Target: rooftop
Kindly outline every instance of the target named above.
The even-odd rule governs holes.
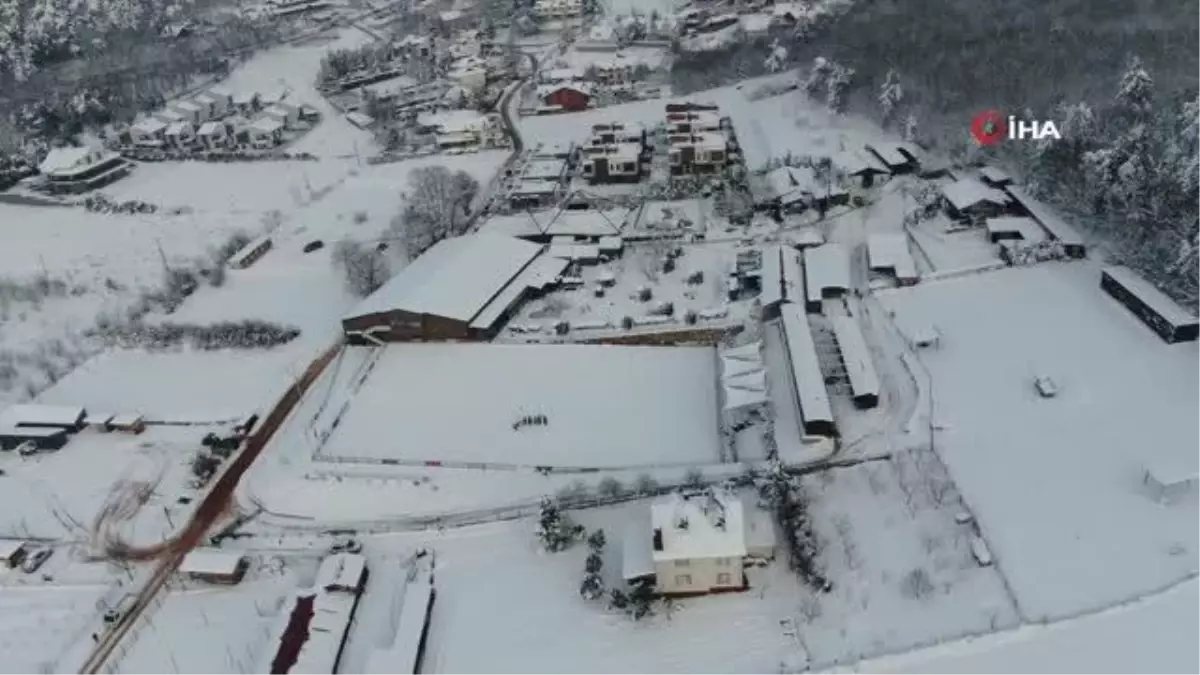
[[[971,178],[964,178],[942,187],[942,194],[955,209],[962,210],[981,203],[990,203],[1002,206],[1009,202],[1009,198],[1004,192],[989,187],[977,179]]]
[[[743,506],[739,498],[722,491],[713,491],[691,496],[674,493],[656,500],[651,506],[651,524],[655,534],[661,533],[661,546],[656,546],[652,556],[655,561],[728,557],[741,557],[746,555]]]
[[[179,567],[178,571],[183,574],[194,574],[217,575],[234,574],[244,557],[241,553],[224,551],[213,549],[199,548],[191,551],[185,556]]]

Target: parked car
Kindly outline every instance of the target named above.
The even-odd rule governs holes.
[[[31,441],[24,441],[18,445],[16,449],[19,455],[23,457],[31,456],[39,452],[39,448],[35,442]]]
[[[347,553],[356,554],[361,552],[362,546],[360,542],[352,538],[346,538],[337,541],[330,549],[330,553]]]
[[[324,247],[324,242],[321,240],[313,240],[304,245],[303,250],[304,253],[310,253],[319,250]]]
[[[1056,396],[1058,392],[1057,384],[1050,378],[1046,376],[1040,376],[1035,379],[1034,384],[1036,390],[1041,397],[1046,398],[1050,398]]]
[[[49,548],[39,548],[30,553],[25,557],[20,566],[22,571],[26,573],[32,573],[37,571],[53,553],[53,549]]]

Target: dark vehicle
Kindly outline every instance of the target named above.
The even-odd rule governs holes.
[[[324,242],[321,240],[313,240],[304,245],[303,250],[304,253],[310,253],[322,249],[324,246]]]

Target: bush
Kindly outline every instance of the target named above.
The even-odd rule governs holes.
[[[689,469],[685,475],[683,483],[684,487],[698,489],[704,488],[707,484],[704,474],[698,469]]]
[[[206,325],[170,323],[156,324],[145,324],[137,322],[121,326],[99,326],[89,333],[97,336],[114,345],[125,348],[168,349],[185,343],[196,349],[209,350],[232,348],[268,348],[285,344],[299,336],[300,330],[294,327],[254,320],[245,320],[238,322],[223,322]]]
[[[621,497],[624,492],[624,488],[620,481],[610,475],[600,481],[597,488],[597,492],[600,497],[608,499],[615,499]]]
[[[684,319],[685,323],[689,325],[695,325],[698,321],[698,315],[696,311],[690,309],[685,312]]]

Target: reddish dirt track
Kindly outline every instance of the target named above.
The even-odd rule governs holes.
[[[147,546],[133,546],[116,538],[105,545],[109,559],[129,561],[161,561],[148,583],[139,591],[137,600],[129,611],[103,635],[80,671],[84,673],[97,673],[137,618],[174,572],[187,552],[203,541],[214,522],[233,506],[236,487],[273,435],[287,418],[308,389],[341,349],[340,343],[324,351],[288,389],[258,427],[246,440],[243,448],[213,483],[209,491],[197,506],[188,522],[176,536],[163,542]]]

